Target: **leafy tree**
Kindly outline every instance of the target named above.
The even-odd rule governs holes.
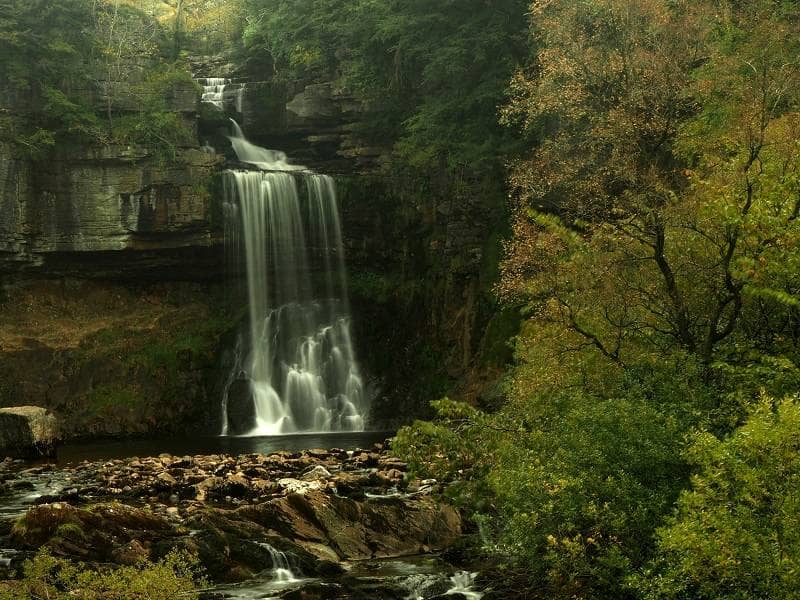
[[[758,359],[746,334],[760,328],[763,350],[786,357],[795,357],[798,283],[793,240],[798,237],[796,107],[800,95],[794,18],[790,13],[777,20],[763,3],[757,19],[745,21],[756,30],[740,35],[741,41],[729,43],[730,18],[706,12],[694,3],[604,1],[536,4],[539,25],[547,29],[535,76],[518,75],[506,117],[548,136],[531,159],[517,163],[511,180],[520,194],[500,292],[505,296],[532,299],[536,312],[524,339],[530,349],[547,348],[541,368],[555,384],[564,383],[557,373],[607,382],[609,373],[677,352],[710,368],[722,361],[749,363]],[[544,216],[541,210],[556,210],[561,219]]]
[[[514,77],[502,119],[534,143],[526,157],[512,164],[514,225],[497,291],[506,301],[524,303],[525,322],[516,342],[517,364],[508,376],[506,403],[492,416],[444,403],[438,423],[417,425],[398,434],[398,447],[418,470],[445,479],[467,477],[448,491],[470,508],[481,525],[484,550],[502,558],[507,578],[519,577],[546,597],[593,598],[659,597],[740,598],[794,597],[797,549],[791,546],[795,453],[788,433],[796,429],[793,404],[773,416],[753,416],[744,428],[736,429],[749,414],[762,415],[760,389],[779,397],[800,388],[798,341],[800,168],[800,56],[797,3],[754,0],[721,3],[654,0],[541,0],[531,4],[531,30],[540,50]],[[678,516],[656,536],[693,467],[700,469],[694,491],[681,497]],[[642,579],[626,580],[626,574],[639,570],[656,552],[660,553]],[[698,430],[705,432],[689,454],[683,452],[686,437]]]
[[[86,0],[67,0],[55,3],[42,0],[3,0],[0,4],[0,56],[5,57],[0,63],[0,76],[6,83],[6,92],[0,116],[3,125],[0,139],[13,144],[22,153],[33,156],[40,155],[55,144],[57,131],[79,137],[96,135],[97,127],[96,119],[87,106],[87,93],[91,86],[91,70],[86,67],[89,59],[97,49],[97,40],[91,33],[92,14],[91,3]],[[20,116],[13,109],[17,106],[23,106],[27,115]]]
[[[0,74],[9,84],[10,91],[4,99],[6,105],[0,113],[1,140],[12,144],[20,155],[36,159],[44,158],[57,144],[137,143],[151,147],[158,153],[167,156],[189,139],[191,131],[168,106],[173,85],[189,85],[190,75],[184,65],[172,65],[167,59],[165,31],[155,17],[121,0],[67,0],[58,3],[21,0],[2,0],[3,17],[0,21],[0,52],[6,59],[0,65]]]

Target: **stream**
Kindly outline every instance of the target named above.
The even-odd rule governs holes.
[[[0,533],[7,534],[11,524],[33,506],[56,499],[78,504],[88,501],[82,490],[93,481],[82,471],[89,464],[101,470],[122,460],[134,460],[162,456],[267,454],[273,452],[300,452],[312,448],[338,448],[350,456],[385,440],[392,432],[343,432],[339,433],[260,437],[220,437],[162,438],[103,441],[69,444],[60,448],[56,462],[38,463],[7,460],[0,465]],[[279,550],[269,543],[253,540],[245,543],[256,545],[268,554],[267,565],[271,559],[272,567],[241,583],[216,585],[203,593],[204,600],[262,600],[270,598],[347,598],[415,600],[466,598],[470,600],[480,600],[483,596],[473,574],[454,567],[435,554],[431,555],[342,562],[343,571],[326,576],[307,576],[292,553]],[[0,544],[0,579],[10,576],[32,554]],[[392,499],[398,496],[397,490],[387,489],[367,497]]]

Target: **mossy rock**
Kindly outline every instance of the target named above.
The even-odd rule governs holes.
[[[150,553],[148,549],[154,541],[177,537],[179,533],[171,524],[161,517],[145,510],[117,503],[95,505],[87,508],[77,508],[65,503],[53,503],[34,507],[16,521],[11,531],[9,538],[14,547],[29,550],[36,550],[42,547],[48,547],[57,555],[77,557],[83,560],[104,562],[117,556],[124,559],[119,549],[134,542],[144,550],[137,552],[143,556]]]

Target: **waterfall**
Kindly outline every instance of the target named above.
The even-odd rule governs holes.
[[[286,554],[267,543],[258,543],[258,545],[266,550],[270,555],[272,561],[273,581],[275,583],[282,584],[299,582],[299,580],[292,570]]]
[[[351,336],[343,247],[334,179],[289,163],[284,153],[259,147],[247,141],[237,123],[233,122],[234,133],[230,139],[239,161],[255,166],[257,170],[227,170],[225,176],[226,248],[240,249],[246,274],[249,315],[249,355],[236,367],[247,379],[253,407],[252,427],[230,427],[230,409],[223,432],[254,435],[271,435],[302,432],[359,431],[364,429],[365,398]],[[226,390],[226,402],[230,402],[230,393]]]
[[[204,78],[197,80],[203,88],[202,101],[213,105],[222,110],[224,107],[224,92],[229,80],[224,78]]]
[[[235,111],[240,114],[243,112],[243,107],[245,87],[245,83],[233,83],[230,79],[215,77],[209,78],[198,78],[194,80],[204,89],[200,100],[205,103],[211,104],[221,111],[226,110],[226,95],[229,109],[232,106]]]
[[[479,573],[473,573],[461,571],[454,574],[450,579],[452,586],[444,595],[459,595],[469,600],[481,600],[484,594],[472,589]]]

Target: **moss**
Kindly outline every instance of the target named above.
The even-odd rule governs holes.
[[[57,537],[75,542],[84,542],[88,539],[86,534],[80,525],[76,523],[63,523],[57,527],[55,534]]]
[[[64,531],[68,531],[71,525],[80,529],[81,522],[76,509],[68,505],[51,504],[38,506],[31,509],[24,515],[18,518],[12,527],[11,534],[12,541],[27,547],[40,546],[56,532],[62,528],[67,527]]]
[[[125,382],[106,384],[98,386],[92,390],[89,396],[89,409],[94,413],[105,413],[109,411],[123,407],[131,408],[142,403],[142,399],[137,395],[134,389],[127,387]]]
[[[500,367],[507,365],[512,361],[514,352],[513,339],[519,332],[523,318],[520,307],[502,308],[493,314],[486,327],[482,343],[480,361],[487,366]]]
[[[210,197],[208,219],[213,230],[222,231],[225,225],[225,221],[223,203],[224,196],[223,181],[223,175],[220,173],[215,173],[206,181],[206,188],[209,199]]]
[[[385,303],[389,301],[393,293],[399,286],[399,282],[387,274],[379,273],[372,271],[358,271],[349,273],[349,290],[350,294],[365,299],[381,303]]]

